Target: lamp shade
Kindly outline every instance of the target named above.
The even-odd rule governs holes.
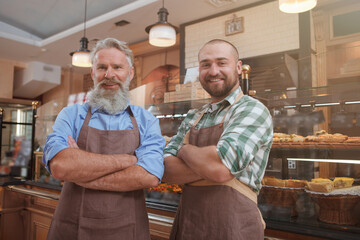
[[[80,41],[81,45],[80,49],[70,53],[70,54],[72,57],[72,65],[79,67],[90,67],[92,66],[90,56],[90,52],[87,47],[88,45],[88,40],[86,37],[82,37]]]
[[[167,17],[169,13],[168,12],[166,8],[163,7],[159,9],[158,13],[158,17],[159,21],[154,24],[147,26],[145,30],[149,35],[149,43],[154,46],[161,47],[168,47],[174,45],[176,42],[176,34],[178,31],[177,27],[174,26],[167,22]]]
[[[316,6],[317,2],[317,0],[279,0],[279,8],[282,12],[289,13],[299,13],[304,12],[310,10]]]
[[[92,65],[90,59],[90,52],[84,51],[77,51],[73,53],[72,58],[72,65],[79,67],[91,67]]]
[[[72,57],[72,64],[73,66],[82,67],[90,67],[92,66],[90,58],[90,52],[88,49],[88,44],[89,42],[85,35],[86,31],[86,20],[87,4],[87,0],[85,0],[85,5],[84,24],[84,36],[81,38],[80,43],[81,44],[80,49],[70,53],[70,54]]]
[[[149,35],[149,43],[152,45],[160,47],[168,47],[174,45],[176,42],[176,32],[174,28],[172,26],[164,24],[154,25],[150,30]]]

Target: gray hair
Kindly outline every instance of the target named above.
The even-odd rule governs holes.
[[[126,58],[130,69],[133,65],[134,59],[132,51],[128,46],[126,42],[120,41],[114,38],[107,38],[97,42],[96,46],[93,48],[90,54],[91,62],[93,64],[95,56],[97,52],[103,49],[111,48],[115,48],[119,50],[125,54],[126,56]]]

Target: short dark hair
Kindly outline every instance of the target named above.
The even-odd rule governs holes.
[[[232,50],[233,50],[233,54],[236,61],[239,60],[239,54],[237,49],[231,42],[221,39],[213,39],[209,41],[204,44],[199,51],[199,54],[201,50],[207,45],[221,43],[225,43],[231,46]]]

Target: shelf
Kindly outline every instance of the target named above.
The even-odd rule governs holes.
[[[290,143],[292,142],[286,143],[287,142],[283,143],[273,143],[272,148],[287,149],[359,149],[360,151],[360,143],[335,143],[315,142],[308,142]]]
[[[348,78],[359,77],[360,79],[360,72],[353,72],[351,73],[344,73],[334,74],[330,76],[328,76],[328,79],[341,79]]]
[[[337,106],[345,105],[360,104],[360,85],[357,81],[356,83],[340,84],[334,86],[318,87],[303,89],[293,89],[278,91],[272,91],[258,92],[254,97],[265,103],[266,101],[266,105],[269,109],[278,108],[283,108],[290,109],[318,107]],[[191,109],[198,108],[211,101],[209,99],[199,99],[201,100],[185,101],[147,105],[144,107],[156,116],[163,116],[179,114],[186,114]]]
[[[355,83],[341,84],[336,85],[332,86],[321,87],[317,87],[305,89],[296,89],[279,91],[260,92],[255,96],[267,100],[267,108],[276,108],[281,107],[290,108],[294,108],[303,107],[301,108],[312,107],[335,106],[343,104],[353,104],[360,103],[360,84],[356,82]]]

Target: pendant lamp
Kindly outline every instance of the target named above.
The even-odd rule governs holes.
[[[304,12],[310,10],[316,6],[317,2],[317,0],[279,0],[279,8],[282,12],[289,13],[299,13]]]
[[[85,35],[86,31],[86,18],[87,4],[87,0],[85,0],[85,5],[84,24],[84,35],[81,39],[80,42],[81,44],[79,49],[69,54],[72,56],[72,65],[79,67],[90,67],[92,66],[90,58],[90,50],[88,50],[88,42],[89,42]]]
[[[150,34],[149,35],[149,43],[154,46],[161,47],[168,47],[174,45],[176,42],[176,34],[178,31],[177,27],[174,26],[167,22],[167,15],[170,15],[169,14],[166,8],[164,8],[164,0],[163,0],[163,4],[162,8],[160,8],[157,14],[158,14],[158,22],[156,22],[156,23],[146,27],[145,31]]]

